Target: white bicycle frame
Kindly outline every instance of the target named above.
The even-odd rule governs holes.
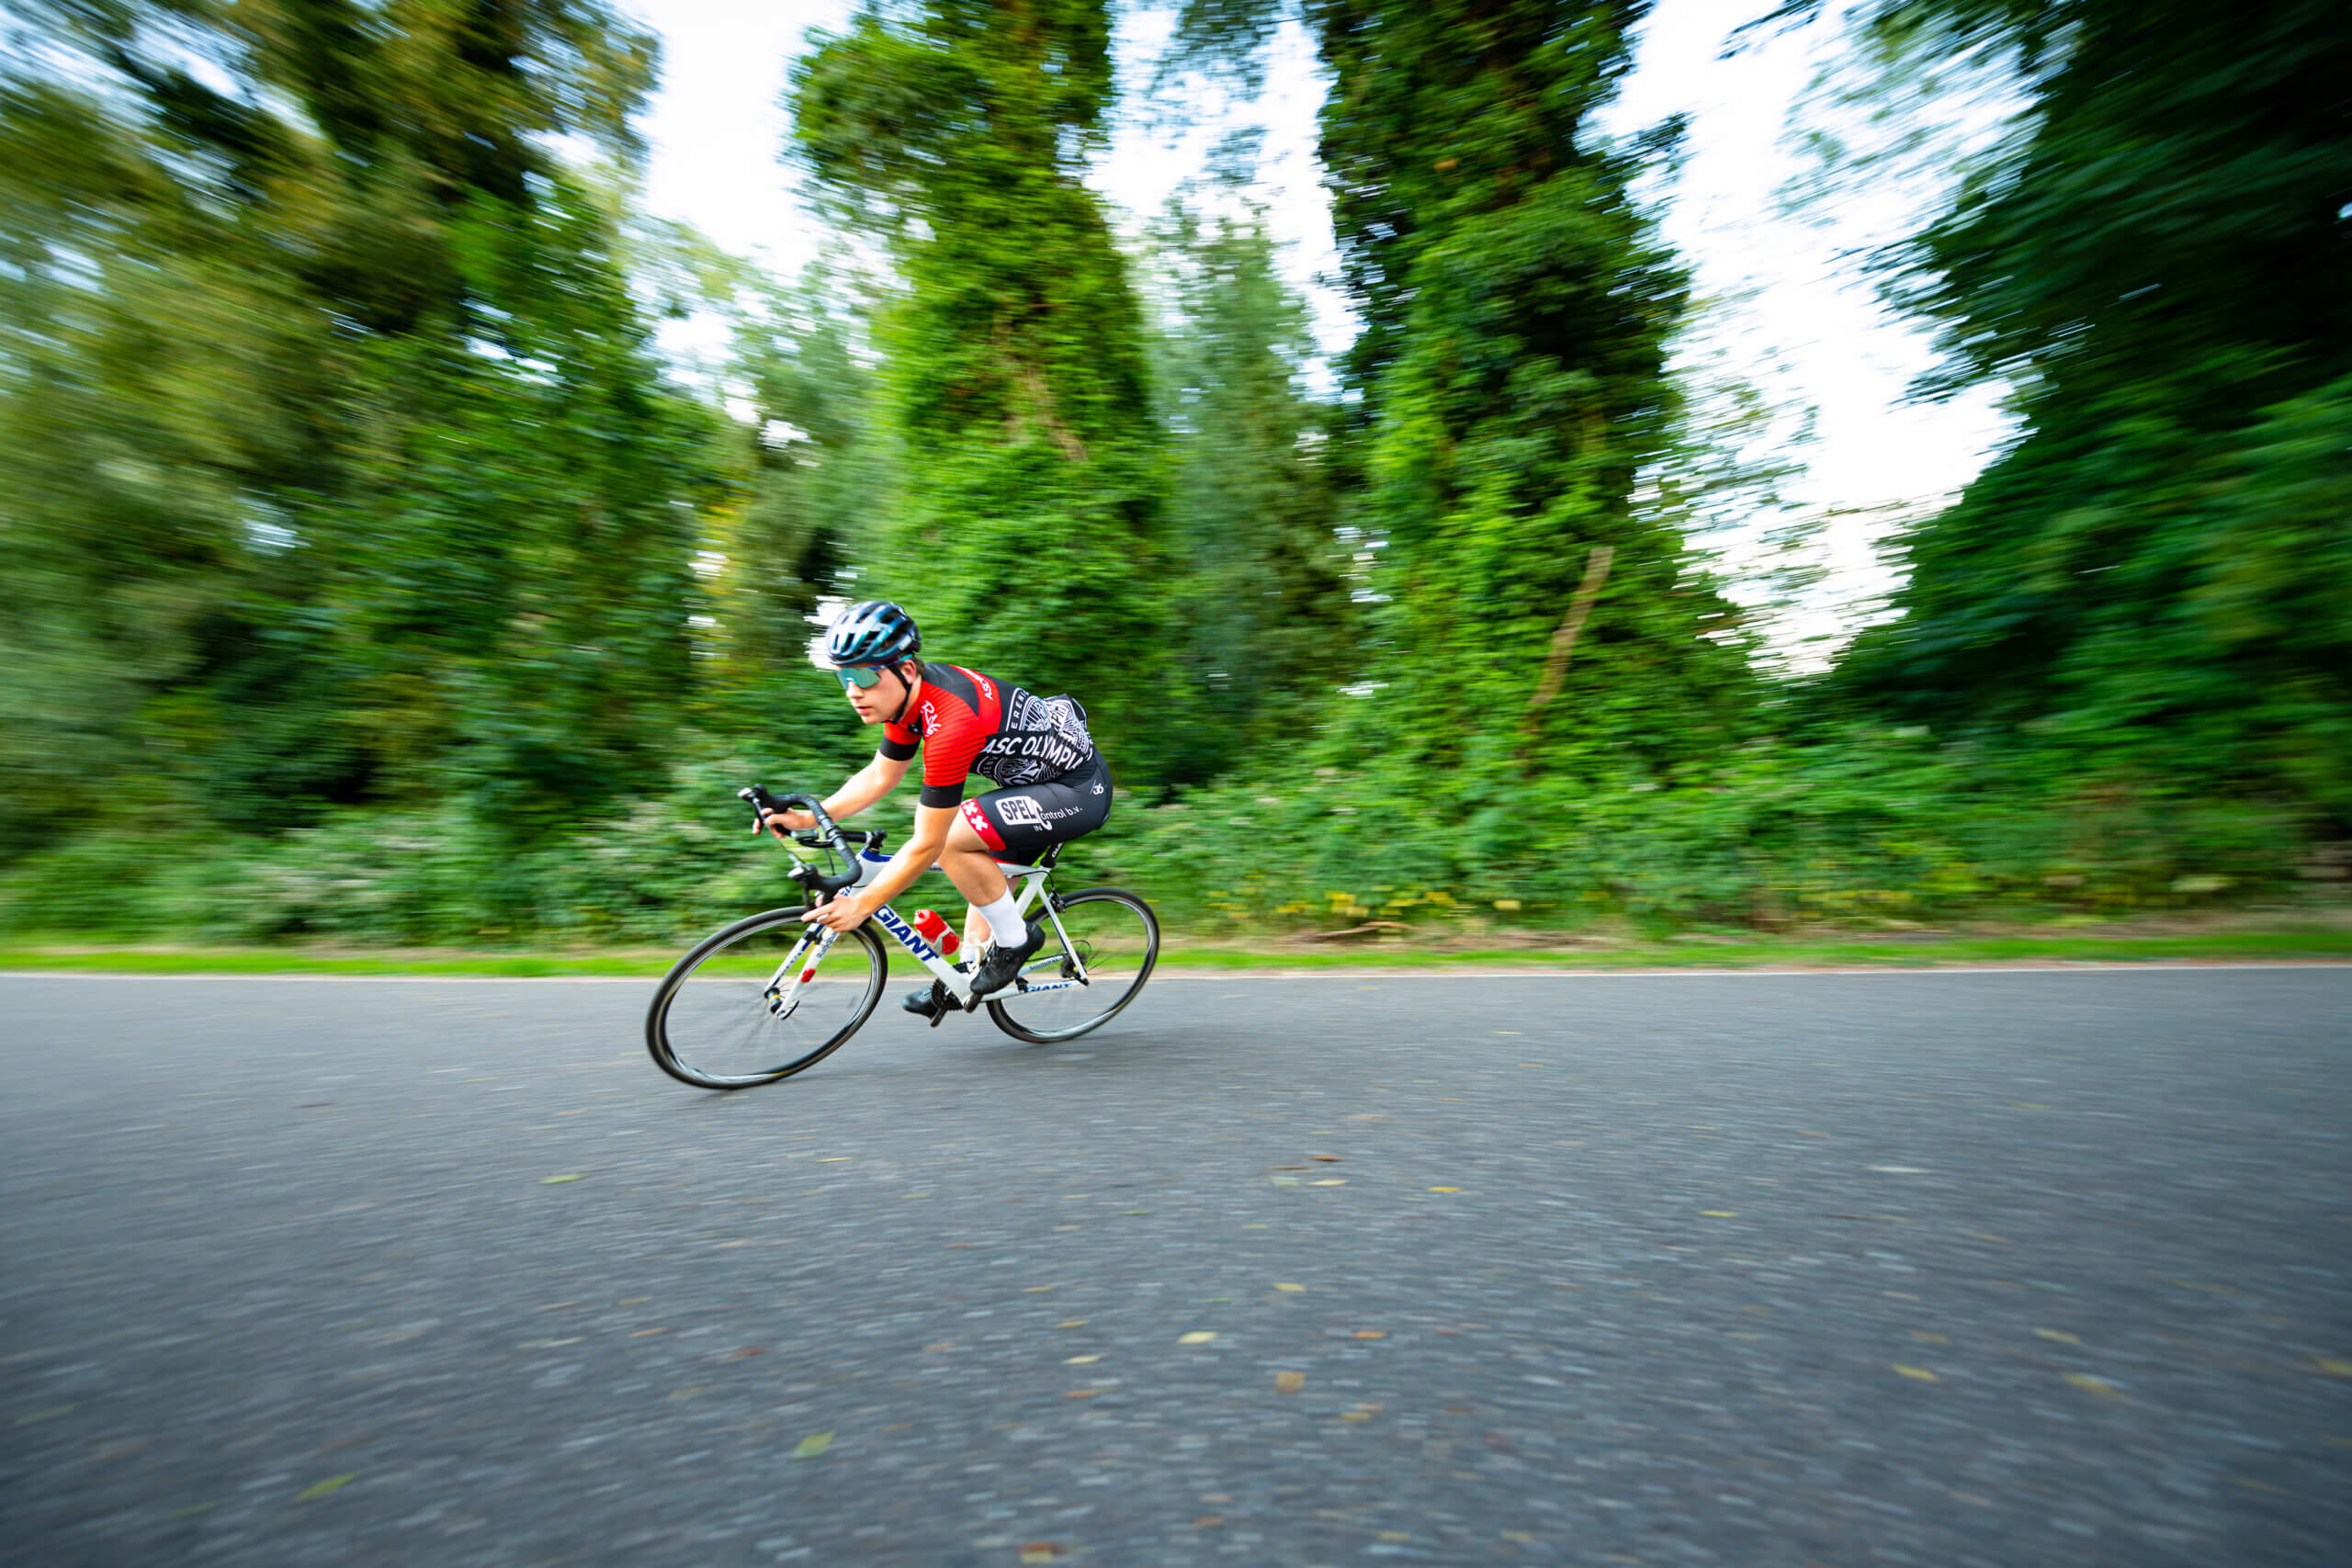
[[[822,961],[842,933],[812,922],[763,987],[770,1012],[779,1020],[788,1017],[796,1006],[800,988],[813,979]],[[877,908],[870,917],[940,981],[957,1002],[968,1008],[972,1002],[971,974],[956,966],[888,905]],[[1041,908],[1061,940],[1061,953],[1033,959],[1024,969],[1018,994],[1036,994],[1089,984],[1084,960],[1071,944],[1049,900]],[[1041,898],[1051,867],[998,863],[1017,892],[1016,910],[1025,918]],[[1066,962],[1076,971],[1075,976],[1035,984],[1025,981],[1027,971]]]

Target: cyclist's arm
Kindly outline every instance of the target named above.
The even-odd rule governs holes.
[[[889,794],[904,779],[911,760],[894,759],[878,752],[869,762],[824,802],[825,811],[838,821],[855,816]],[[808,813],[790,810],[766,818],[772,831],[781,838],[788,832],[811,829],[815,820]]]
[[[869,912],[905,889],[934,865],[947,844],[949,833],[959,814],[958,809],[919,805],[915,807],[913,837],[873,880],[855,891]]]
[[[854,816],[888,795],[903,779],[910,765],[910,760],[894,759],[878,753],[824,804],[827,812],[840,821]]]

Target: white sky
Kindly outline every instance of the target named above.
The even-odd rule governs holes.
[[[1717,57],[1730,29],[1770,9],[1770,0],[1660,0],[1641,35],[1635,71],[1604,120],[1611,133],[1626,134],[1679,110],[1692,116],[1686,164],[1665,205],[1665,235],[1688,261],[1709,310],[1692,352],[1714,356],[1780,400],[1817,410],[1814,440],[1799,452],[1806,471],[1783,492],[1806,507],[1857,509],[1928,503],[1962,487],[2009,429],[1992,389],[1940,405],[1905,405],[1903,389],[1931,358],[1924,333],[1882,310],[1858,276],[1853,258],[1917,225],[1918,194],[1848,192],[1799,218],[1780,211],[1777,193],[1803,166],[1787,136],[1790,110],[1838,42],[1835,20],[1788,34],[1726,62]],[[786,66],[810,26],[840,27],[853,7],[842,0],[622,0],[664,38],[664,82],[644,125],[653,147],[646,198],[655,213],[688,221],[725,247],[789,275],[813,253],[817,231],[779,155],[788,126],[781,104]],[[1309,296],[1325,352],[1342,348],[1354,329],[1345,302],[1325,279],[1337,266],[1312,143],[1323,90],[1307,38],[1286,27],[1258,117],[1268,128],[1260,180],[1294,277]],[[1216,133],[1204,129],[1172,149],[1128,111],[1095,174],[1099,187],[1136,221],[1156,211],[1179,183],[1197,173]],[[1884,588],[1871,549],[1873,526],[1859,520],[1830,530],[1835,598]],[[1127,12],[1118,45],[1125,82],[1138,85],[1173,17],[1165,12]]]

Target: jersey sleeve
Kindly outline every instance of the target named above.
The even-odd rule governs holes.
[[[958,722],[930,738],[925,750],[922,784],[918,804],[933,807],[952,809],[961,804],[965,783],[988,738],[976,715],[969,722]]]
[[[906,761],[916,756],[920,746],[920,737],[912,730],[895,723],[886,723],[883,728],[883,738],[877,747],[877,755],[894,761]]]

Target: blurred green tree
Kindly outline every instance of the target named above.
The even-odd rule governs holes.
[[[644,314],[620,271],[618,197],[552,150],[562,142],[627,164],[637,152],[628,120],[652,79],[653,44],[598,4],[526,0],[469,7],[281,0],[229,4],[58,1],[20,8],[0,101],[0,527],[6,530],[8,740],[0,747],[0,840],[17,847],[101,804],[170,794],[234,827],[274,828],[334,800],[466,795],[489,819],[525,829],[652,778],[687,674],[684,609],[692,504],[723,487],[707,414],[662,382]],[[92,779],[136,780],[96,799]]]
[[[1175,782],[1200,783],[1267,750],[1291,750],[1318,724],[1333,691],[1354,672],[1355,649],[1346,558],[1334,532],[1334,495],[1326,458],[1331,410],[1306,396],[1300,382],[1312,344],[1304,301],[1282,276],[1264,209],[1245,198],[1240,181],[1221,179],[1170,207],[1153,232],[1153,257],[1166,316],[1157,339],[1155,378],[1174,463],[1169,512],[1172,555],[1171,651],[1190,692],[1193,742],[1179,761]]]
[[[731,727],[753,726],[771,738],[809,717],[812,701],[832,718],[839,699],[833,681],[814,671],[808,655],[821,601],[842,592],[843,574],[872,556],[899,478],[895,442],[880,402],[879,372],[869,340],[877,288],[840,254],[815,262],[790,286],[761,276],[748,278],[737,302],[730,370],[748,405],[752,468],[746,497],[718,515],[706,567],[712,580],[715,643],[709,683],[718,689],[717,713]]]
[[[2352,819],[2352,197],[2351,12],[2322,0],[2125,4],[2120,0],[1899,0],[1872,11],[1871,37],[1898,93],[1914,65],[1973,52],[2015,60],[2032,98],[2016,136],[1965,184],[1951,209],[1890,259],[1896,298],[1941,324],[1948,360],[1929,392],[1996,376],[2011,381],[2024,434],[1947,510],[1910,534],[1900,619],[1864,637],[1843,664],[1843,683],[1883,709],[1953,729],[2020,728],[2074,751],[2078,766],[2132,771],[2174,789],[2278,792]]]
[[[1645,503],[1637,479],[1671,455],[1679,412],[1665,348],[1685,308],[1685,282],[1626,188],[1638,169],[1670,152],[1679,126],[1614,147],[1587,123],[1628,67],[1627,32],[1646,9],[1640,2],[1305,0],[1332,80],[1320,136],[1346,284],[1363,321],[1346,365],[1347,466],[1359,488],[1348,519],[1364,543],[1374,633],[1368,671],[1380,685],[1347,727],[1355,749],[1425,774],[1449,796],[1505,808],[1530,771],[1571,781],[1645,773],[1718,749],[1734,734],[1752,692],[1739,649],[1702,635],[1724,628],[1730,610],[1700,575],[1670,507]],[[1278,6],[1198,0],[1182,17],[1171,69],[1220,69],[1245,87]]]
[[[1162,720],[1166,462],[1149,395],[1141,309],[1097,196],[1083,183],[1087,157],[1100,147],[1114,88],[1104,0],[926,0],[897,7],[870,6],[794,64],[792,93],[797,143],[839,218],[889,245],[906,288],[879,321],[891,420],[904,465],[904,485],[857,591],[904,601],[924,625],[929,649],[1046,692],[1069,690],[1085,701],[1114,762],[1129,777],[1165,776],[1183,742]]]

